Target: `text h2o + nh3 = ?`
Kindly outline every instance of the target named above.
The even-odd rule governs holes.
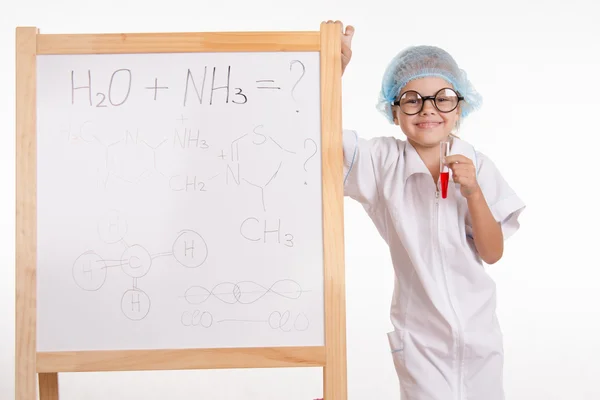
[[[110,105],[117,107],[122,106],[129,98],[132,88],[133,75],[130,69],[122,68],[114,71],[111,76],[108,86],[108,90],[95,92],[96,102],[94,105],[93,96],[92,74],[91,70],[87,70],[87,82],[80,86],[76,86],[75,79],[75,71],[71,70],[71,103],[75,105],[75,95],[77,90],[87,90],[87,100],[90,106],[94,106],[100,108],[108,107],[107,100]],[[210,87],[207,87],[206,79],[207,75],[207,68],[205,65],[200,90],[197,85],[193,75],[190,69],[187,70],[185,81],[185,89],[183,95],[183,105],[186,106],[188,101],[188,96],[193,96],[192,91],[201,105],[204,104],[205,92],[209,91],[210,95],[208,104],[212,106],[214,98],[214,93],[219,90],[225,90],[225,103],[245,104],[248,100],[246,95],[241,88],[234,88],[235,93],[231,93],[230,79],[231,77],[231,66],[227,67],[226,84],[222,86],[216,86],[217,67],[212,68],[212,77]],[[154,86],[146,86],[144,89],[153,91],[153,99],[155,102],[158,98],[158,90],[169,90],[169,86],[158,86],[158,78],[154,78]],[[115,87],[119,87],[126,87],[125,93],[114,94]],[[121,82],[125,79],[125,83]]]

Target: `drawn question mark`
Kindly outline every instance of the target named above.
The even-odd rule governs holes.
[[[306,146],[307,142],[312,142],[314,146],[314,152],[305,160],[304,165],[304,170],[307,171],[306,165],[311,158],[317,153],[317,146],[316,142],[312,139],[308,138],[309,139],[305,139],[304,143],[304,147],[306,150]]]
[[[302,67],[302,73],[298,79],[293,86],[291,91],[291,95],[295,102],[296,100],[294,96],[294,91],[296,87],[299,83],[305,74],[305,67],[303,63],[301,61],[297,60],[294,60],[290,62],[290,71],[291,71],[294,64],[297,63]],[[296,112],[299,112],[299,110],[296,110]]]

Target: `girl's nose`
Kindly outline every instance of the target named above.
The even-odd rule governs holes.
[[[424,101],[423,106],[421,113],[436,113],[437,111],[433,102],[435,101],[432,99],[428,99]]]

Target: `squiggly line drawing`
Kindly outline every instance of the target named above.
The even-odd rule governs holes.
[[[282,313],[278,311],[271,312],[267,320],[232,319],[225,319],[217,321],[219,323],[229,322],[240,323],[267,323],[272,330],[281,330],[282,332],[307,331],[311,323],[305,313],[300,313],[295,317],[292,324],[291,312],[287,310]]]
[[[196,309],[188,311],[184,311],[181,316],[181,325],[188,327],[192,327],[211,328],[215,323],[262,323],[267,324],[271,329],[286,332],[298,331],[299,332],[309,330],[310,322],[306,314],[302,312],[298,313],[292,322],[291,312],[287,310],[283,312],[275,311],[271,312],[267,319],[239,319],[235,318],[223,319],[215,321],[214,317],[210,312]]]
[[[298,299],[304,292],[299,284],[293,280],[289,279],[285,279],[274,282],[269,288],[252,281],[243,281],[236,283],[228,282],[218,283],[211,291],[201,286],[192,286],[188,288],[183,296],[188,303],[196,305],[204,302],[213,296],[223,302],[229,304],[241,303],[242,304],[252,304],[271,293],[290,299]]]
[[[285,311],[283,314],[277,311],[275,311],[270,314],[268,322],[270,327],[273,329],[277,329],[281,330],[285,332],[289,332],[293,330],[299,331],[303,331],[307,330],[310,324],[307,316],[303,313],[298,314],[294,320],[293,324],[293,328],[284,328],[290,321],[290,311]]]
[[[318,147],[316,143],[313,139],[309,138],[306,138],[304,142],[304,147],[306,150],[306,143],[308,142],[312,142],[315,147],[314,151],[306,160],[303,165],[305,171],[307,171],[306,166],[306,165],[308,162],[317,152]]]

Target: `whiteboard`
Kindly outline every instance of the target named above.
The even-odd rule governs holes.
[[[37,56],[37,350],[56,351],[298,346],[324,346],[323,251],[322,229],[320,63],[319,53],[204,53]]]

